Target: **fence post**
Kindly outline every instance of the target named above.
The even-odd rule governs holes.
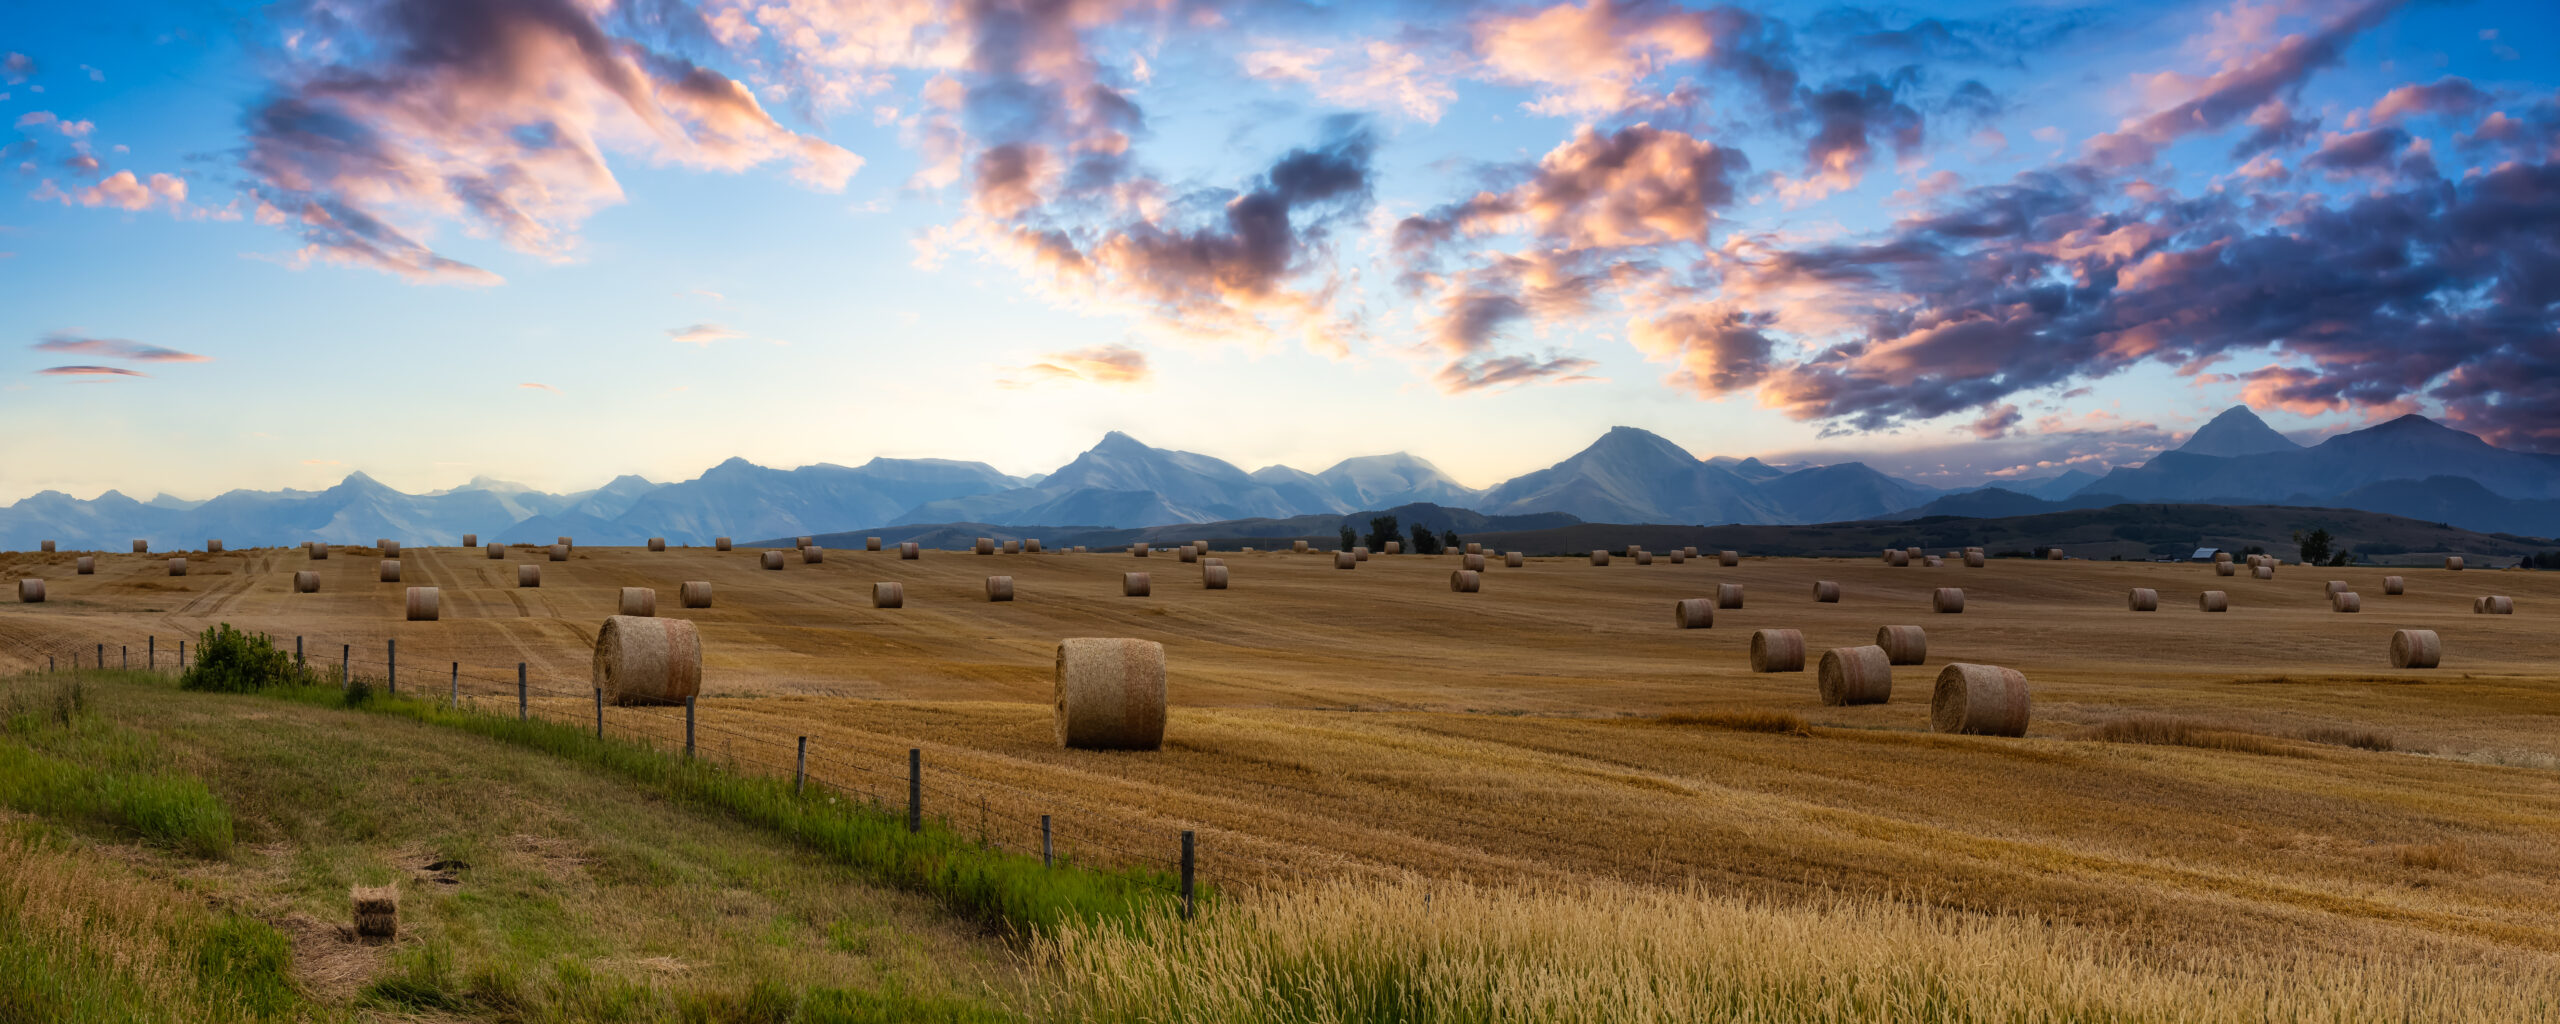
[[[129,645],[120,645],[120,670],[129,671],[130,666],[129,651]]]
[[[396,696],[397,692],[396,655],[396,639],[386,640],[386,691],[388,696]]]
[[[794,787],[795,797],[801,795],[805,786],[808,738],[804,735],[798,738],[798,751],[796,761]]]
[[[1040,819],[1042,860],[1044,868],[1052,867],[1054,863],[1051,821],[1051,815],[1043,814]]]
[[[685,698],[685,756],[688,761],[695,757],[695,725],[696,699],[692,695]]]
[[[459,669],[458,662],[454,662],[452,668],[451,688],[450,693],[450,705],[454,710],[459,710],[459,695],[458,691],[459,681]]]
[[[103,658],[103,643],[97,644],[97,668],[102,672],[104,667]]]
[[[526,663],[519,662],[518,670],[519,722],[529,720],[529,706],[526,667]]]
[[[156,672],[156,635],[147,636],[147,667],[152,671]]]
[[[351,683],[351,643],[342,644],[342,654],[341,677],[342,690],[347,688]]]
[[[595,726],[596,739],[600,741],[604,738],[604,702],[601,687],[594,688]]]
[[[297,634],[296,641],[296,648],[295,663],[297,668],[303,667],[306,663],[304,653],[304,638]]]
[[[1182,914],[1183,919],[1190,919],[1194,913],[1195,838],[1193,830],[1184,830],[1181,835],[1180,892],[1183,903]]]
[[[908,825],[910,833],[920,833],[922,821],[921,804],[921,769],[920,748],[911,748],[909,762],[909,794]]]
[[[187,641],[182,639],[179,643],[178,652],[178,668],[181,673],[185,671],[187,663]]]

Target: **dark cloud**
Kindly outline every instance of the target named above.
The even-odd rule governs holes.
[[[46,335],[31,347],[41,351],[75,353],[146,362],[207,362],[210,357],[123,339],[83,337],[57,332]]]
[[[2120,130],[2093,137],[2086,146],[2086,159],[2101,166],[2120,168],[2149,164],[2161,149],[2189,135],[2222,129],[2273,102],[2292,98],[2315,71],[2335,63],[2351,41],[2403,6],[2406,0],[2368,0],[2313,33],[2288,37],[2266,52],[2210,77],[2192,99],[2134,121]]]
[[[2335,136],[2325,141],[2322,147],[2304,159],[2303,164],[2306,168],[2338,172],[2355,172],[2387,167],[2394,156],[2410,143],[2412,137],[2406,132],[2393,126]]]
[[[1436,381],[1444,392],[1460,393],[1514,385],[1541,383],[1560,383],[1590,379],[1585,372],[1596,365],[1593,361],[1576,357],[1558,356],[1543,358],[1520,356],[1501,356],[1472,360],[1462,360],[1450,363],[1436,375]]]
[[[150,375],[133,370],[115,367],[91,365],[68,365],[45,368],[34,372],[39,375],[74,376],[105,376],[146,377]]]

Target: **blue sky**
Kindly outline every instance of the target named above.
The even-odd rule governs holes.
[[[410,491],[492,476],[565,491],[624,472],[683,479],[732,454],[778,466],[892,455],[982,459],[1015,474],[1049,470],[1112,429],[1254,467],[1409,449],[1477,486],[1556,461],[1615,423],[1652,428],[1698,453],[1851,459],[1940,485],[2137,461],[2222,407],[2247,399],[2282,429],[2315,434],[2419,410],[2517,447],[2560,450],[2555,69],[2549,5],[2336,3],[1713,8],[1660,2],[1324,5],[1158,0],[932,2],[414,2],[44,5],[1,36],[0,501],[48,489],[204,496],[233,487],[321,486],[357,468]]]

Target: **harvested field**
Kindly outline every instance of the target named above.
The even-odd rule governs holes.
[[[1985,569],[1888,567],[1874,559],[1752,559],[1736,567],[1547,557],[1492,571],[1482,594],[1450,593],[1451,557],[1396,556],[1337,573],[1330,552],[1224,553],[1230,589],[1167,586],[1142,599],[1118,596],[1127,553],[992,556],[1021,588],[1011,603],[984,599],[990,559],[852,551],[780,574],[760,571],[755,552],[579,548],[533,591],[475,550],[403,549],[404,584],[441,588],[441,621],[399,623],[403,587],[376,583],[371,563],[270,549],[201,556],[183,579],[149,556],[100,555],[97,576],[74,576],[69,555],[0,554],[0,578],[46,578],[50,599],[0,617],[0,668],[42,667],[45,654],[175,639],[217,621],[365,652],[396,636],[402,663],[439,682],[448,661],[493,678],[525,661],[534,684],[585,693],[593,639],[624,588],[712,581],[718,607],[660,610],[701,627],[704,724],[771,743],[710,754],[785,764],[796,735],[853,783],[900,781],[907,748],[923,748],[935,812],[1003,834],[1046,812],[1074,843],[1171,855],[1176,830],[1197,829],[1204,876],[1223,884],[1297,885],[1414,873],[1488,883],[1688,887],[1775,901],[1875,896],[2052,921],[2161,961],[2206,963],[2235,951],[2546,965],[2560,950],[2560,851],[2547,838],[2560,830],[2560,682],[2542,609],[2560,607],[2560,574],[2396,568],[2406,592],[2334,615],[2322,580],[2384,595],[2380,570],[2291,571],[2271,580],[2217,577],[2209,565],[1991,559]],[[1165,644],[1171,709],[1160,753],[1060,750],[1050,682],[1056,642],[1078,636],[1143,638]],[[1965,614],[1928,617],[1929,664],[1897,668],[1892,704],[1826,708],[1811,673],[1752,675],[1746,649],[1756,628],[1800,629],[1809,651],[1870,644],[1879,625],[1918,620],[1934,587],[1963,585]],[[2034,688],[2033,726],[2022,740],[1929,734],[1929,683],[1950,660],[2021,670]],[[1741,583],[1758,596],[1702,630],[1673,629],[1662,608],[1720,583]],[[2434,629],[2444,640],[2442,668],[2395,672],[2386,649],[2396,628]],[[2525,613],[2474,616],[2470,599],[2493,584]],[[869,584],[902,582],[905,608],[874,611]],[[2132,587],[2157,589],[2161,612],[2123,614]],[[2193,610],[2202,589],[2229,590],[2229,613]],[[322,572],[321,593],[292,595],[293,570]],[[1816,603],[1814,579],[1838,581],[1841,603]],[[560,717],[592,713],[564,698]]]

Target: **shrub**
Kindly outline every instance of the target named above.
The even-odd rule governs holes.
[[[180,677],[181,689],[221,692],[254,692],[271,686],[307,684],[310,680],[309,673],[263,635],[249,634],[222,623],[201,633],[194,661]]]

